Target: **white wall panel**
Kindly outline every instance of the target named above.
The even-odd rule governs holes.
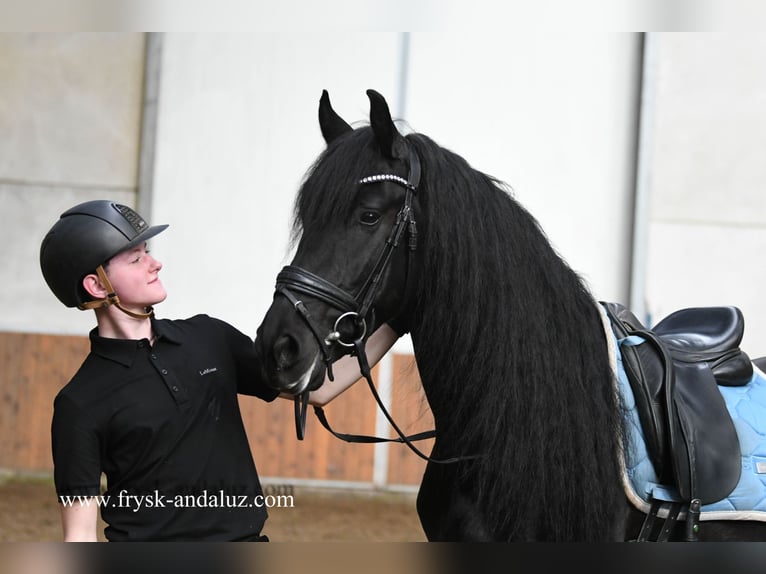
[[[651,201],[646,286],[646,306],[654,321],[683,306],[737,305],[745,312],[746,326],[743,348],[754,357],[766,355],[766,301],[763,296],[763,256],[766,246],[766,161],[766,71],[762,59],[766,44],[763,34],[749,33],[725,34],[696,33],[692,34],[656,34],[657,62],[652,129],[649,191]]]
[[[413,34],[408,116],[413,128],[431,135],[438,142],[463,156],[474,166],[509,183],[517,198],[539,221],[553,243],[572,266],[587,280],[597,298],[624,302],[627,297],[633,180],[633,168],[639,64],[639,38],[637,34],[514,33],[504,35],[468,33],[464,34]]]
[[[169,223],[171,227],[154,241],[155,253],[166,264],[161,274],[169,293],[168,300],[156,309],[161,316],[180,317],[203,311],[224,319],[252,335],[271,301],[277,272],[289,261],[288,242],[293,200],[304,174],[324,146],[316,117],[322,89],[328,89],[334,106],[349,122],[367,118],[367,101],[364,90],[372,86],[389,95],[397,92],[400,37],[399,33],[295,34],[266,34],[168,34],[164,40],[153,208],[153,221]]]
[[[107,198],[134,205],[137,183],[144,46],[144,34],[51,34],[13,33],[0,35],[0,198],[0,285],[0,330],[78,334],[84,334],[96,323],[93,315],[64,307],[47,288],[39,268],[39,248],[44,235],[66,209],[86,200]]]
[[[162,275],[171,295],[158,311],[172,317],[203,311],[223,317],[252,334],[270,302],[276,273],[288,261],[287,242],[292,200],[305,170],[323,147],[316,118],[320,89],[328,87],[335,108],[347,121],[367,120],[368,104],[364,91],[372,86],[386,96],[395,116],[402,112],[412,127],[459,153],[479,168],[506,180],[539,219],[563,255],[587,278],[599,297],[622,300],[625,296],[631,167],[638,42],[636,35],[517,35],[491,40],[474,33],[464,37],[447,34],[414,33],[410,41],[409,74],[404,85],[399,79],[401,37],[400,33],[336,34],[331,37],[282,34],[259,35],[167,34],[162,69],[153,220],[172,224],[170,230],[155,240],[156,252],[166,264]],[[402,89],[407,101],[398,101]]]

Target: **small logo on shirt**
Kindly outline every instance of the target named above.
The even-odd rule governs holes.
[[[211,367],[199,371],[200,376],[203,376],[212,373],[217,372],[217,367]]]

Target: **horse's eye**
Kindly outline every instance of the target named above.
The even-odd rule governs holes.
[[[380,220],[380,216],[377,212],[371,211],[366,211],[361,214],[360,219],[360,223],[367,225],[374,225]]]

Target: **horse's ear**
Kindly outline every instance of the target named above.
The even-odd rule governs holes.
[[[397,129],[392,119],[387,103],[381,94],[371,89],[366,92],[370,101],[370,121],[373,132],[384,156],[391,159],[404,157],[406,146],[404,139]]]
[[[319,111],[319,121],[322,134],[327,144],[334,140],[345,133],[354,129],[334,111],[331,105],[327,90],[323,90],[320,100]]]

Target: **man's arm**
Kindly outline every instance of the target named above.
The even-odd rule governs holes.
[[[353,385],[362,378],[357,357],[345,356],[333,363],[334,381],[330,381],[327,377],[320,388],[309,393],[309,404],[322,407]],[[368,361],[371,370],[400,337],[388,324],[384,324],[368,337],[365,347]],[[294,396],[283,392],[279,397],[293,400]]]
[[[61,514],[64,539],[65,542],[97,542],[98,506],[95,502],[95,499],[90,498],[91,505],[86,504],[84,499],[82,504],[78,503],[70,506],[61,506]]]
[[[350,387],[362,377],[357,357],[344,356],[333,364],[334,382],[326,378],[322,386],[318,389],[310,393],[309,398],[310,405],[324,406]],[[399,336],[389,325],[383,324],[371,335],[366,342],[365,348],[369,365],[371,370],[397,341]]]

